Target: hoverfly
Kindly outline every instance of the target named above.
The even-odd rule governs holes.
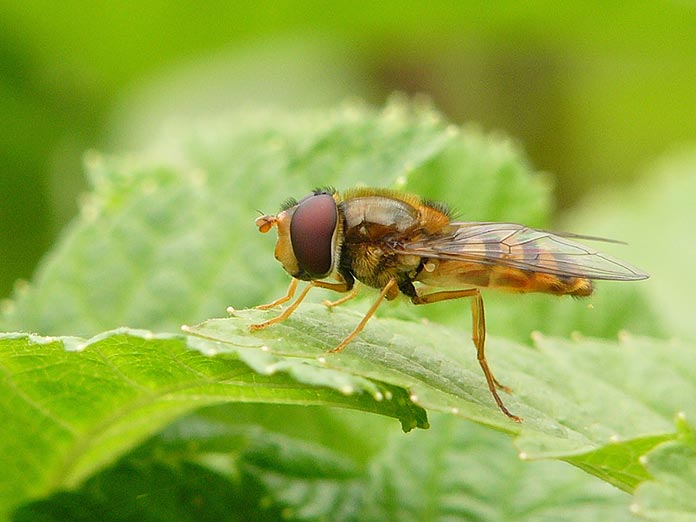
[[[506,408],[497,390],[511,391],[495,379],[486,359],[484,306],[480,288],[492,288],[520,293],[539,292],[557,295],[588,296],[593,292],[592,280],[628,281],[646,279],[648,275],[622,261],[588,248],[572,239],[600,239],[570,234],[558,235],[512,223],[452,221],[446,204],[422,199],[418,196],[385,189],[357,188],[340,195],[334,189],[317,189],[301,200],[290,199],[284,203],[278,215],[264,215],[255,220],[259,231],[265,233],[276,226],[278,235],[274,256],[293,278],[285,296],[256,308],[269,309],[293,299],[300,279],[309,282],[294,302],[275,318],[249,327],[255,331],[285,320],[293,313],[312,288],[323,288],[347,294],[329,306],[347,301],[357,294],[356,281],[380,290],[378,298],[352,332],[330,352],[339,352],[358,335],[384,299],[393,300],[401,293],[418,305],[462,298],[471,298],[472,338],[487,385],[499,409],[513,421],[522,421]],[[434,287],[434,291],[424,292],[422,287]]]

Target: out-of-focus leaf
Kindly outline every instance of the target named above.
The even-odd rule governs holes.
[[[433,432],[414,433],[412,437],[393,439],[373,465],[367,489],[366,513],[359,520],[439,521],[452,520],[489,521],[575,521],[602,520],[623,521],[636,520],[627,509],[629,497],[600,482],[588,480],[587,475],[555,461],[523,462],[515,458],[514,452],[501,435],[472,425],[463,425],[452,418],[433,416]]]
[[[254,224],[259,209],[273,213],[288,196],[302,196],[317,186],[333,185],[341,189],[360,184],[391,186],[442,152],[450,143],[463,138],[432,109],[395,101],[379,112],[355,104],[338,109],[297,114],[257,111],[234,113],[167,136],[140,160],[108,160],[93,153],[87,158],[88,173],[93,190],[82,206],[81,215],[65,233],[58,247],[45,259],[34,281],[3,308],[2,326],[7,330],[35,331],[43,334],[88,336],[123,325],[173,331],[183,323],[192,323],[222,313],[228,304],[239,306],[258,304],[285,285],[283,272],[272,257],[272,239],[259,235]],[[491,172],[477,172],[471,176],[495,175]]]
[[[606,245],[605,251],[618,255],[622,252],[631,251],[630,260],[651,274],[651,278],[643,284],[645,296],[650,300],[653,320],[662,325],[662,331],[670,336],[684,336],[692,339],[696,338],[696,327],[692,313],[694,296],[696,292],[696,280],[693,276],[693,260],[696,256],[696,242],[691,240],[696,214],[692,196],[696,191],[696,153],[685,152],[668,156],[646,172],[643,178],[629,190],[618,193],[598,193],[566,218],[565,222],[574,227],[583,226],[600,235],[606,235],[626,241],[629,246],[615,245]]]

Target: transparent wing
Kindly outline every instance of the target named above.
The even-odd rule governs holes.
[[[518,224],[506,223],[453,222],[442,235],[426,238],[406,244],[395,245],[394,250],[399,253],[412,254],[424,257],[490,265],[497,265],[561,276],[608,280],[643,280],[649,276],[629,264],[590,248],[571,239],[603,240],[600,238],[570,234],[564,235],[529,228]]]

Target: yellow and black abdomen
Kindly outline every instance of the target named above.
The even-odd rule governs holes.
[[[444,288],[458,287],[463,288],[469,287],[488,288],[520,293],[527,293],[536,292],[556,295],[589,296],[593,290],[592,282],[588,279],[579,277],[559,276],[551,274],[497,265],[437,259],[429,259],[424,264],[423,269],[415,279],[425,285]]]

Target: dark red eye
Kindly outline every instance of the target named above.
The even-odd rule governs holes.
[[[335,201],[330,194],[319,194],[307,198],[299,204],[292,217],[290,228],[290,233],[292,245],[299,267],[312,277],[322,277],[328,275],[332,267],[333,249],[332,240],[337,224],[337,210]]]

